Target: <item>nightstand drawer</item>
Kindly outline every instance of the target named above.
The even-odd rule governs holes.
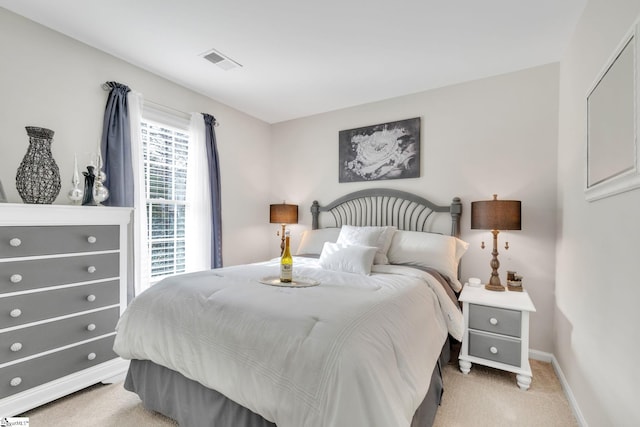
[[[13,261],[0,264],[0,293],[16,292],[50,286],[70,284],[81,282],[111,278],[120,276],[119,261],[119,252],[102,254],[75,256],[59,258],[53,258],[25,261]]]
[[[502,363],[514,366],[520,366],[521,360],[521,340],[512,338],[491,335],[469,330],[469,355]]]
[[[39,357],[0,369],[0,398],[15,394],[42,384],[107,361],[118,357],[112,350],[114,335],[87,343],[58,352]]]
[[[34,326],[23,328],[0,334],[0,365],[15,360],[71,344],[114,332],[120,313],[119,307],[99,311],[69,318]]]
[[[474,304],[469,304],[469,328],[505,335],[516,337],[521,337],[521,319],[522,313],[519,311],[498,308]]]
[[[114,281],[104,282],[88,285],[83,285],[53,290],[0,298],[0,329],[6,328],[65,315],[89,310],[111,305],[119,304],[120,298],[119,279]]]
[[[119,225],[91,225],[89,226],[30,226],[0,227],[0,258],[4,258],[81,252],[115,250],[119,249]]]

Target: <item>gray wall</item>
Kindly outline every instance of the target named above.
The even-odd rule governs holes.
[[[292,227],[294,246],[298,241],[300,233],[310,225],[309,207],[314,198],[324,204],[350,191],[378,186],[398,188],[425,196],[440,204],[448,204],[454,195],[463,199],[462,237],[470,243],[470,248],[463,261],[462,279],[473,276],[488,280],[491,270],[489,266],[491,248],[480,249],[482,239],[491,247],[491,235],[489,231],[470,230],[470,201],[490,199],[495,192],[503,199],[520,199],[523,204],[523,231],[500,233],[501,279],[506,282],[506,270],[515,270],[524,276],[524,286],[530,293],[538,311],[531,318],[531,348],[552,353],[553,341],[557,145],[558,117],[558,63],[545,66],[318,115],[273,125],[273,178],[271,190],[272,199],[298,203],[300,207],[300,224]],[[360,183],[338,183],[338,132],[342,130],[413,117],[422,117],[421,178]],[[503,247],[505,241],[509,241],[510,248],[507,252]]]
[[[640,351],[638,327],[640,316],[637,303],[640,299],[640,282],[638,274],[640,231],[640,189],[593,202],[585,201],[586,96],[593,83],[640,12],[640,0],[590,0],[561,63],[560,82],[560,111],[558,193],[558,230],[556,274],[555,354],[579,404],[585,420],[592,426],[623,426],[640,425],[640,408],[637,389],[640,379],[635,360]]]
[[[68,204],[66,192],[71,188],[74,152],[83,166],[88,164],[89,154],[97,151],[107,94],[101,87],[102,82],[113,80],[129,85],[132,89],[142,93],[146,99],[185,112],[206,112],[214,115],[222,125],[216,129],[221,161],[223,216],[224,261],[226,265],[262,260],[267,256],[267,228],[269,176],[268,164],[264,159],[270,156],[270,128],[268,124],[88,46],[0,8],[0,80],[4,83],[0,100],[0,177],[10,202],[21,202],[15,187],[15,173],[28,147],[28,139],[24,127],[28,125],[45,127],[56,131],[52,147],[53,155],[60,169],[63,188],[55,203]]]

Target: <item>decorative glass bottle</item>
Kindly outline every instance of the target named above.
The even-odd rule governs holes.
[[[101,153],[97,153],[97,165],[95,173],[95,179],[93,189],[93,197],[95,201],[98,206],[102,206],[102,202],[109,198],[109,192],[106,186],[104,186],[104,182],[106,179],[106,173],[102,171],[103,164]]]
[[[52,155],[51,146],[54,131],[49,129],[29,126],[25,128],[29,137],[29,147],[18,169],[16,177],[16,187],[20,196],[25,203],[36,204],[52,204],[60,192],[61,185],[59,169]]]
[[[74,205],[80,203],[83,199],[84,194],[82,188],[80,188],[80,184],[79,173],[77,163],[77,156],[74,155],[74,169],[73,173],[72,182],[73,187],[68,193],[68,197]]]

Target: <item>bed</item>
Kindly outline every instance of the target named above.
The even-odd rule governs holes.
[[[423,198],[398,190],[372,189],[352,193],[322,207],[317,201],[312,204],[312,229],[305,232],[294,260],[294,282],[317,285],[301,288],[271,286],[268,279],[279,274],[278,260],[175,276],[162,281],[134,299],[118,323],[114,350],[122,357],[131,361],[124,388],[137,393],[146,407],[178,421],[182,426],[277,427],[379,426],[422,427],[432,424],[443,389],[440,365],[448,361],[448,337],[460,338],[463,331],[463,319],[454,296],[461,286],[457,279],[460,258],[468,246],[458,238],[461,201],[456,197],[450,206],[438,206]],[[450,227],[446,234],[432,233],[444,214]]]

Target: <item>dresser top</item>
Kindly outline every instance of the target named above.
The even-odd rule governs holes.
[[[523,311],[536,312],[534,304],[526,291],[519,292],[506,290],[503,292],[486,290],[483,285],[476,287],[465,284],[461,294],[460,293],[459,301],[475,304]]]
[[[0,203],[0,226],[39,225],[60,225],[129,224],[132,208],[100,206],[53,205],[10,203]]]

